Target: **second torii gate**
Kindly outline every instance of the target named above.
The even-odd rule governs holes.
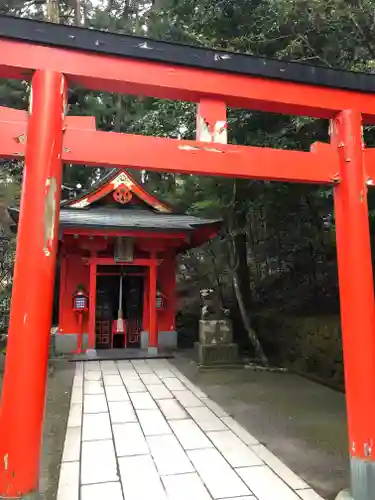
[[[362,124],[375,122],[375,77],[264,59],[249,56],[195,48],[71,27],[0,16],[0,77],[32,81],[29,113],[0,108],[0,156],[7,158],[25,158],[8,346],[0,416],[0,498],[29,498],[37,490],[44,409],[53,289],[55,269],[62,168],[63,163],[110,167],[123,165],[149,170],[282,181],[318,183],[332,185],[334,190],[349,437],[352,478],[352,493],[355,500],[372,500],[375,487],[375,314],[367,199],[367,188],[375,178],[375,150],[364,150]],[[96,131],[92,117],[66,117],[68,84],[107,91],[197,102],[197,141],[188,141]],[[226,144],[226,106],[330,119],[331,145],[316,144],[310,152],[288,151]]]

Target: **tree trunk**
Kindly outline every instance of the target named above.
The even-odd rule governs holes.
[[[233,243],[235,247],[235,254],[237,257],[237,272],[238,284],[245,304],[246,310],[250,310],[252,305],[251,294],[251,287],[250,280],[248,263],[247,258],[247,235],[243,232],[233,235]]]
[[[236,271],[234,271],[233,276],[233,284],[236,297],[244,327],[246,330],[249,338],[255,350],[255,353],[264,366],[268,366],[269,364],[268,360],[265,354],[257,336],[256,332],[252,329],[248,313],[245,306],[244,299],[241,292],[239,284],[238,276]]]
[[[76,26],[81,26],[82,24],[82,19],[81,4],[81,0],[75,0],[75,22]]]
[[[251,294],[249,270],[247,260],[247,237],[245,231],[247,220],[246,213],[242,204],[247,195],[238,180],[233,180],[233,198],[231,220],[229,224],[230,241],[229,242],[229,262],[232,261],[232,279],[234,291],[240,312],[243,325],[247,333],[249,339],[254,348],[256,355],[263,365],[268,366],[268,360],[259,341],[256,333],[251,326],[250,316],[249,312],[251,309]]]
[[[217,289],[218,287],[218,292],[221,303],[221,307],[225,308],[224,300],[224,296],[220,279],[220,274],[217,267],[216,262],[215,255],[213,250],[209,248],[208,251],[209,256],[210,254],[211,261],[213,268],[214,279],[216,283]],[[212,242],[210,241],[208,246],[212,247]]]

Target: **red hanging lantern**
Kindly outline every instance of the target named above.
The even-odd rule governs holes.
[[[88,311],[89,305],[89,297],[87,293],[82,287],[78,287],[76,291],[73,295],[73,308],[74,312],[81,313]]]

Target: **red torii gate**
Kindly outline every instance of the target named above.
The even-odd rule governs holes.
[[[37,490],[46,385],[47,364],[58,229],[62,164],[67,163],[113,167],[123,165],[141,169],[283,181],[331,184],[334,190],[342,327],[344,351],[349,441],[352,476],[352,493],[355,500],[372,500],[375,489],[375,310],[366,188],[375,180],[375,150],[364,150],[362,124],[375,122],[375,77],[233,54],[26,20],[0,17],[0,77],[31,80],[32,90],[29,113],[0,108],[0,156],[8,158],[25,158],[25,163],[6,364],[0,418],[0,498],[21,498]],[[65,117],[67,108],[67,84],[76,84],[92,89],[198,102],[198,141],[186,141],[97,131],[91,117]],[[310,153],[223,144],[226,135],[223,131],[227,106],[331,119],[331,145],[315,144]]]

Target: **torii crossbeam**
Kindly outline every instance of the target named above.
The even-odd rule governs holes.
[[[123,166],[151,170],[295,182],[309,182],[333,185],[334,192],[349,439],[352,476],[352,494],[355,500],[372,500],[375,487],[375,314],[367,199],[367,188],[375,178],[375,151],[363,149],[362,123],[375,123],[375,76],[257,58],[246,55],[196,48],[139,38],[7,17],[0,17],[0,78],[16,78],[33,82],[29,113],[0,107],[0,157],[26,159],[18,233],[7,356],[0,417],[0,498],[23,498],[37,491],[56,255],[62,168],[63,162],[104,167]],[[187,141],[96,131],[93,118],[67,116],[67,86],[75,84],[91,89],[197,102],[197,141]],[[290,151],[226,144],[226,106],[331,119],[331,145],[316,144],[310,152]]]

